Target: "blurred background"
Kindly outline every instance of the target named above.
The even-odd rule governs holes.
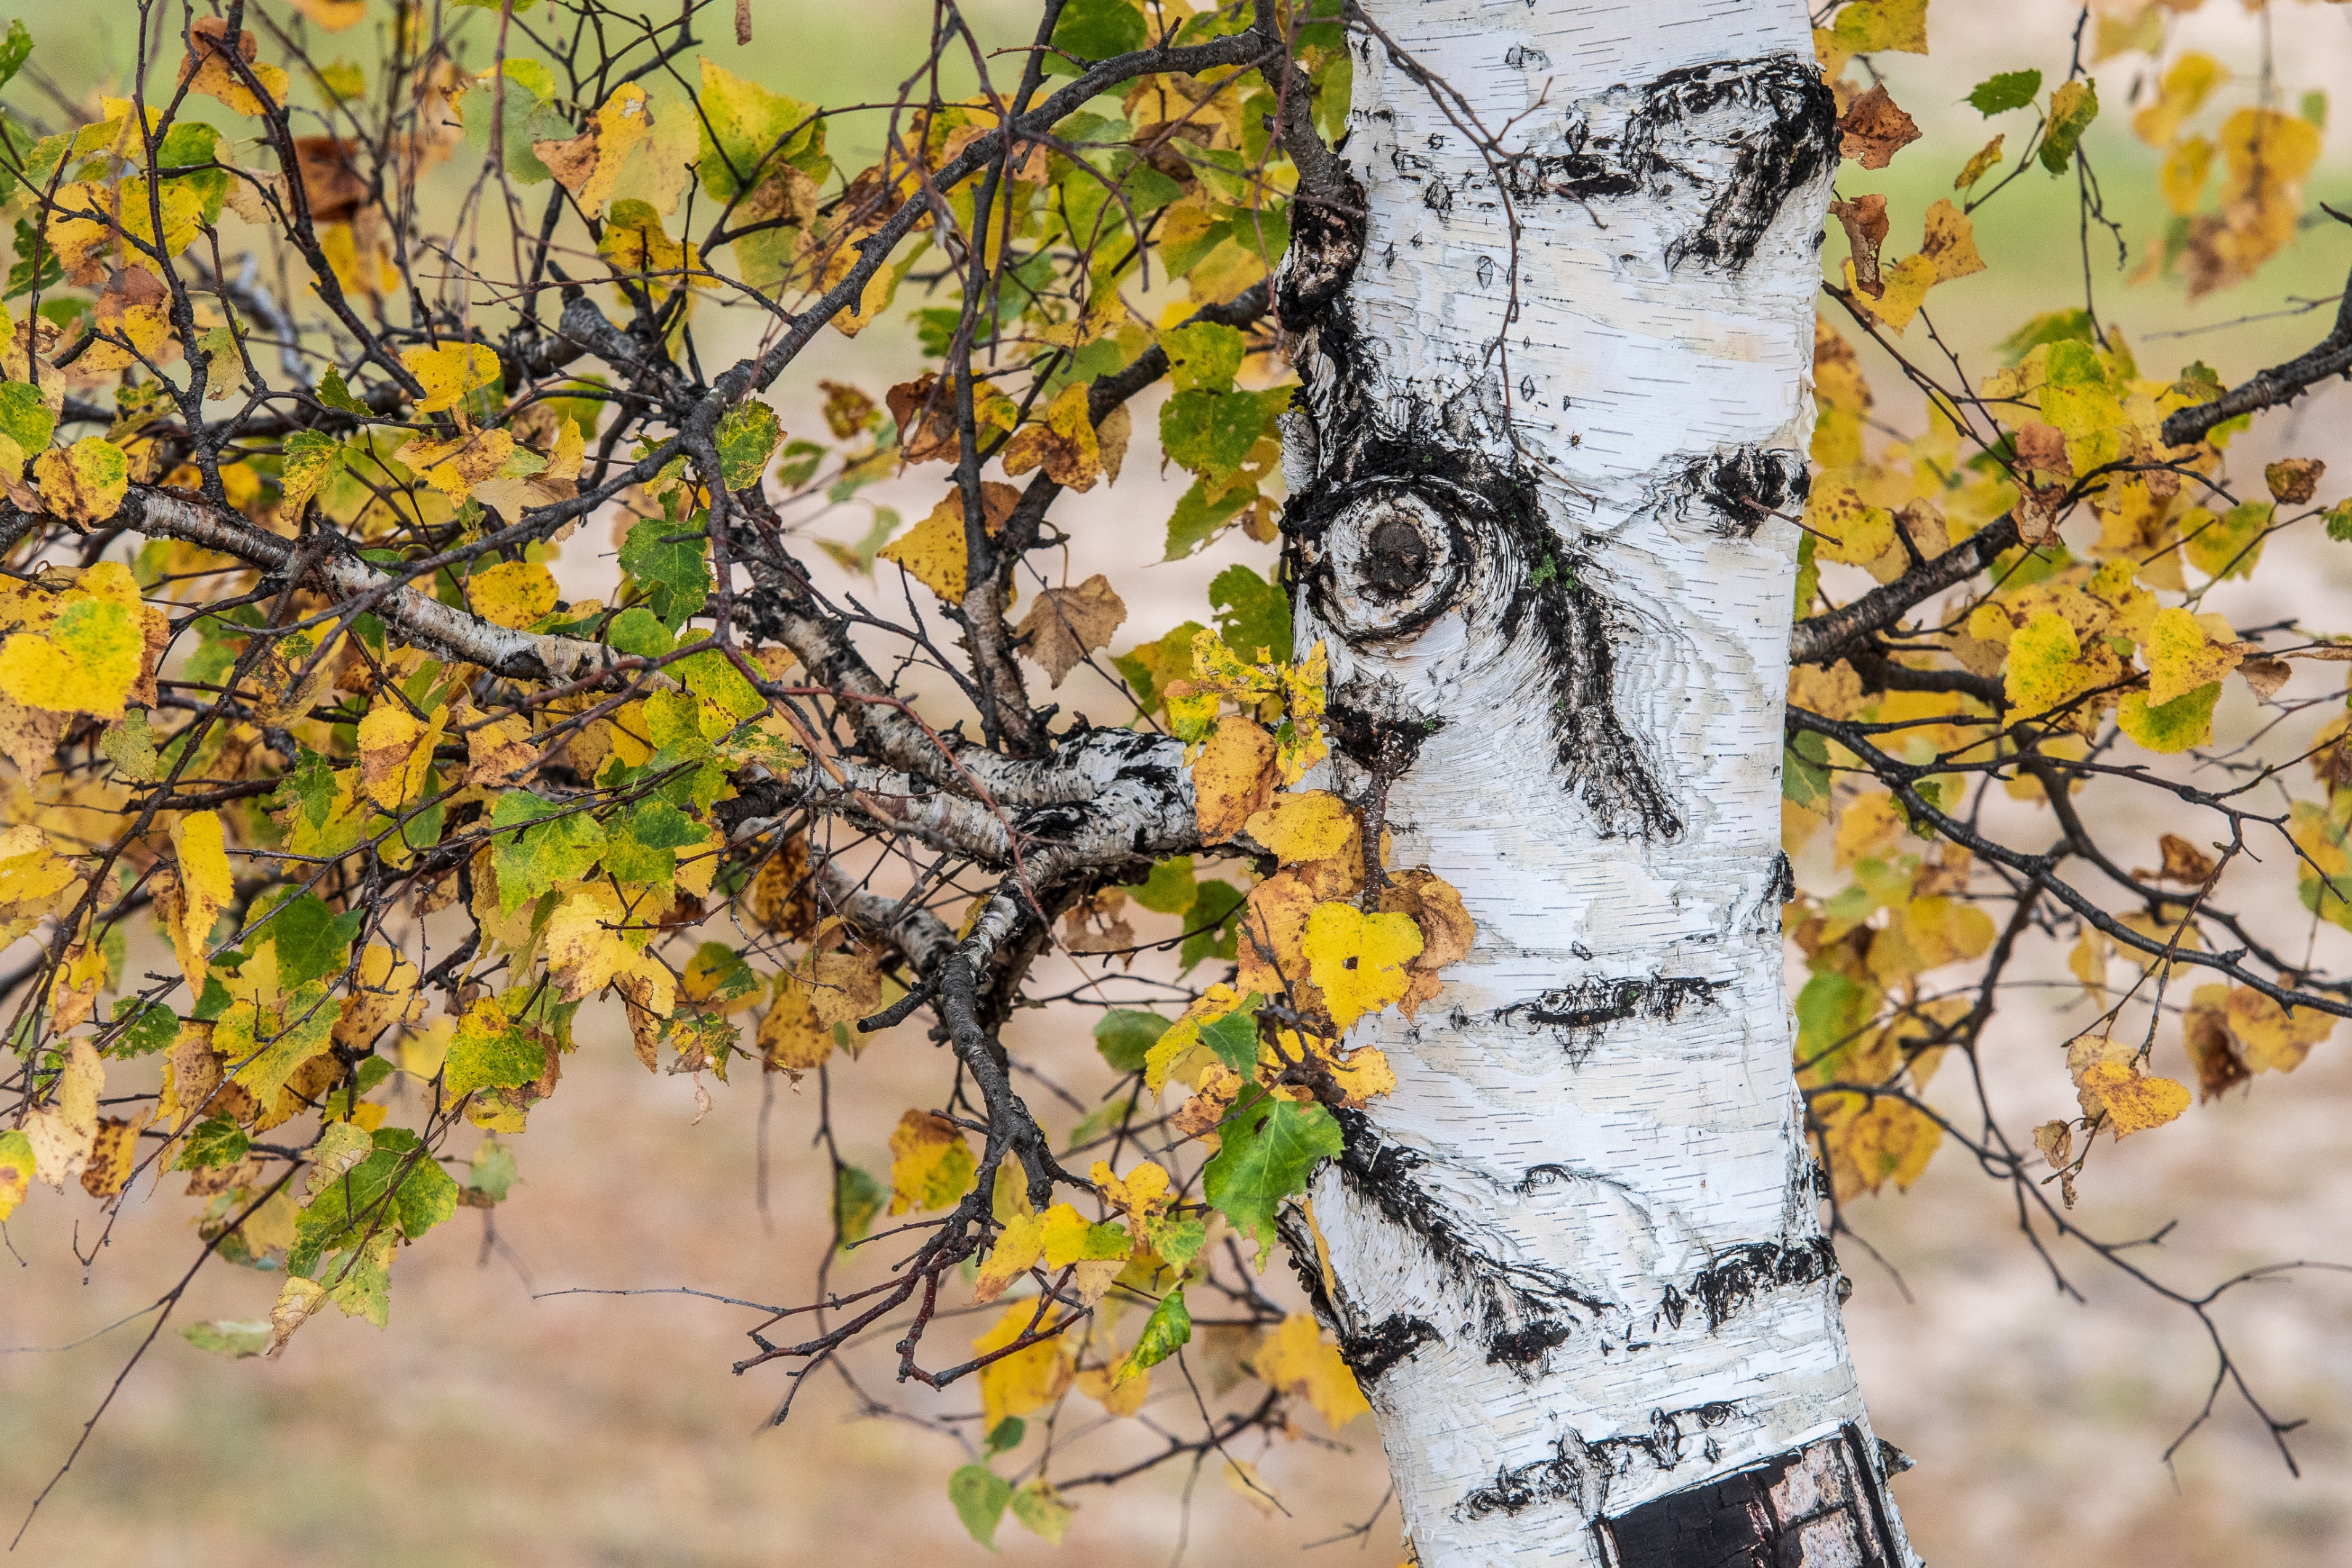
[[[785,1387],[774,1366],[730,1377],[754,1312],[691,1296],[551,1293],[686,1287],[776,1305],[803,1302],[826,1238],[822,1161],[807,1147],[819,1083],[738,1077],[702,1115],[692,1082],[639,1069],[617,1016],[583,1016],[562,1090],[516,1141],[521,1179],[505,1205],[460,1218],[399,1259],[389,1328],[319,1317],[278,1362],[220,1360],[179,1338],[184,1321],[266,1315],[277,1279],[216,1265],[203,1273],[18,1549],[29,1563],[469,1568],[981,1560],[943,1495],[946,1472],[970,1457],[938,1431],[874,1415],[861,1388],[913,1408],[971,1409],[968,1388],[919,1402],[872,1356],[814,1377],[785,1428],[761,1430]],[[1933,1563],[2330,1564],[2352,1560],[2352,1276],[2311,1273],[2232,1293],[2217,1313],[2251,1387],[2289,1419],[2299,1479],[2231,1390],[2168,1465],[2163,1454],[2208,1398],[2214,1350],[2191,1314],[2081,1251],[2054,1253],[2075,1300],[2019,1234],[2014,1199],[1948,1147],[1911,1191],[1859,1204],[1842,1258],[1857,1288],[1845,1316],[1878,1431],[1919,1461],[1895,1486],[1916,1544]],[[2273,1077],[2098,1155],[2076,1215],[2102,1237],[2165,1236],[2129,1258],[2163,1285],[2192,1295],[2242,1268],[2290,1259],[2352,1260],[2352,1033],[2341,1032],[2292,1078]],[[196,1250],[187,1200],[141,1187],[100,1246],[96,1205],[37,1191],[6,1228],[0,1287],[0,1527],[16,1524],[152,1321],[113,1325],[167,1289]],[[1183,1463],[1068,1497],[1080,1509],[1058,1550],[1006,1524],[1004,1554],[1042,1563],[1395,1562],[1397,1527],[1370,1420],[1334,1432],[1303,1413],[1297,1436],[1252,1458],[1282,1505],[1270,1514]],[[2094,237],[2092,288],[2154,374],[2200,357],[2232,383],[2322,336],[2352,260],[2352,233],[2321,219],[2254,280],[2189,304],[2179,283],[2126,285],[2111,241]],[[1961,98],[1991,71],[2032,67],[2063,77],[2079,12],[2054,0],[1937,1],[1928,16],[1934,56],[1879,62],[1926,136],[1883,172],[1840,186],[1888,192],[1901,255],[1924,207],[1990,132]],[[2083,264],[2074,184],[2032,171],[1978,219],[1988,269],[1930,298],[1937,328],[1979,374],[2025,314],[2080,300]],[[718,16],[712,54],[744,77],[827,103],[887,100],[922,49],[930,6],[754,0],[754,43],[738,49]],[[1111,490],[1065,499],[1072,580],[1108,571],[1130,606],[1119,648],[1202,613],[1207,580],[1227,562],[1272,556],[1234,535],[1192,560],[1151,567],[1176,491],[1139,463]],[[2231,67],[2236,103],[2262,89],[2266,48],[2282,101],[2352,81],[2352,6],[2283,4],[2260,16],[2216,0],[2173,20],[2172,47],[2203,47]],[[2074,1108],[2062,1057],[2071,983],[2055,951],[2018,974],[2067,983],[2014,995],[1984,1055],[1993,1104],[2014,1133]],[[833,1069],[830,1086],[849,1156],[876,1170],[898,1110],[935,1096],[940,1068],[919,1027],[900,1028]],[[2211,601],[2244,626],[2300,615],[2330,627],[2352,622],[2352,550],[2307,529],[2279,536],[2256,582]],[[2157,61],[2126,51],[2091,63],[2106,111],[2086,142],[2137,263],[2168,217],[2125,110]],[[828,333],[772,395],[789,428],[814,428],[820,375],[880,391],[915,370],[911,335],[889,325],[851,341]],[[2286,454],[2327,459],[2326,501],[2352,477],[2352,389],[2337,384],[2263,422],[2231,452],[2233,468]],[[135,14],[119,3],[29,21],[49,79],[78,98],[129,58]],[[1043,1074],[1079,1079],[1093,1052],[1079,1025],[1033,1013],[1017,1021],[1013,1047]],[[931,477],[878,485],[811,532],[855,542],[880,506],[919,518],[940,489]],[[2313,195],[2343,207],[2352,195],[2352,102],[2334,103]],[[592,528],[568,544],[558,573],[576,593],[610,584],[609,544]],[[1864,347],[1882,419],[1910,429],[1919,410],[1889,361]],[[1158,1447],[1147,1425],[1128,1421],[1088,1440],[1087,1468]],[[853,116],[833,132],[843,165],[860,168],[880,135]],[[992,0],[964,9],[1007,43],[1024,26],[1020,5]],[[1190,1422],[1190,1393],[1163,1377],[1143,1415]],[[1125,709],[1081,674],[1070,704],[1117,723]],[[2340,685],[2333,667],[2303,666],[2291,697]],[[2233,684],[2222,730],[2255,728],[2252,701]],[[835,590],[898,596],[819,563]],[[2193,1081],[2172,1032],[2156,1068]],[[764,1121],[770,1170],[764,1218],[757,1187]]]

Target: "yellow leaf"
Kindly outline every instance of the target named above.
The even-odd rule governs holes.
[[[1117,1373],[1124,1368],[1097,1367],[1077,1371],[1074,1381],[1077,1391],[1101,1405],[1106,1413],[1116,1417],[1132,1416],[1147,1402],[1153,1378],[1150,1370],[1129,1371],[1123,1380]]]
[[[1903,910],[1905,938],[1922,961],[1923,969],[1977,958],[1990,947],[1996,933],[1991,918],[1979,907],[1950,899],[1935,897],[1916,899]]]
[[[341,31],[357,25],[365,18],[367,0],[289,0],[293,8],[329,32]]]
[[[152,1108],[145,1108],[134,1118],[104,1118],[98,1124],[89,1154],[80,1179],[85,1191],[94,1197],[107,1198],[121,1191],[133,1171],[139,1153],[138,1135],[151,1116]]]
[[[2147,642],[2149,670],[2147,700],[2150,706],[2161,706],[2209,684],[2219,681],[2238,666],[2242,658],[2233,643],[2219,643],[2195,616],[2184,608],[2173,607],[2161,610],[2153,619]]]
[[[1090,383],[1077,379],[1066,387],[1046,408],[1042,422],[1024,426],[1002,450],[1003,470],[1011,477],[1042,467],[1053,481],[1079,493],[1090,489],[1104,469],[1097,436],[1088,410]]]
[[[2104,998],[2107,969],[2115,944],[2105,933],[2085,923],[2078,942],[2069,953],[2069,970],[2095,998]]]
[[[967,557],[964,501],[960,491],[950,490],[915,528],[877,552],[877,557],[897,563],[947,603],[961,604],[967,589]],[[1018,498],[1018,491],[1007,484],[983,481],[983,520],[988,532],[994,534]]]
[[[628,82],[615,89],[593,115],[588,128],[572,140],[534,142],[532,151],[565,189],[572,193],[583,212],[592,218],[600,215],[611,198],[627,156],[652,133],[653,112],[644,88]]]
[[[1903,830],[1906,820],[1890,794],[1873,794],[1852,800],[1840,816],[1835,841],[1835,865],[1842,869],[1860,859],[1883,858]]]
[[[2199,206],[2210,169],[2215,148],[2206,137],[2196,136],[2178,143],[2168,153],[2158,172],[2158,186],[2172,212],[2184,217],[2194,214]]]
[[[1014,1216],[1002,1231],[982,1264],[976,1276],[972,1300],[979,1305],[997,1300],[1012,1282],[1036,1266],[1045,1249],[1046,1218],[1033,1214]]]
[[[1940,1142],[1941,1129],[1934,1120],[1906,1102],[1889,1096],[1866,1097],[1857,1093],[1840,1093],[1816,1098],[1811,1108],[1823,1125],[1822,1142],[1828,1152],[1833,1189],[1841,1202],[1878,1191],[1890,1180],[1905,1190],[1924,1172]]]
[[[1947,199],[1939,199],[1929,206],[1925,216],[1925,236],[1920,255],[1933,262],[1936,281],[1946,282],[1986,269],[1973,237],[1972,221]]]
[[[992,1431],[1005,1416],[1028,1415],[1058,1398],[1071,1380],[1071,1357],[1062,1336],[1056,1335],[999,1357],[979,1370],[983,1429]],[[971,1342],[975,1356],[984,1356],[1018,1342],[1026,1333],[1048,1334],[1058,1321],[1058,1310],[1050,1307],[1041,1315],[1036,1302],[1022,1300],[1011,1307],[992,1330]]]
[[[1819,554],[1830,560],[1851,564],[1864,564],[1883,555],[1895,542],[1894,514],[1885,509],[1868,506],[1852,487],[1840,480],[1826,479],[1815,482],[1808,497],[1803,525],[1817,535]]]
[[[37,1163],[30,1139],[22,1131],[12,1129],[0,1131],[0,1224],[5,1224],[23,1200],[35,1178]]]
[[[1095,1161],[1088,1176],[1108,1204],[1128,1215],[1139,1234],[1173,1202],[1169,1173],[1155,1162],[1142,1161],[1123,1178],[1115,1175],[1107,1162]]]
[[[60,516],[85,526],[104,522],[116,514],[127,491],[129,467],[124,451],[100,437],[79,438],[69,448],[44,450],[34,458],[33,472],[47,508]]]
[[[2064,616],[2052,610],[2038,613],[2012,634],[2004,680],[2006,696],[2022,717],[2042,712],[2073,697],[2080,688],[2083,651],[2074,629]]]
[[[487,345],[453,342],[434,347],[412,349],[402,352],[403,363],[424,388],[424,395],[415,405],[416,413],[425,415],[452,409],[471,392],[497,384],[500,374],[497,352]]]
[[[449,497],[453,502],[461,502],[475,488],[498,476],[516,451],[515,438],[508,430],[499,428],[466,430],[446,442],[420,433],[394,453],[395,459],[410,468],[424,482]]]
[[[171,834],[177,858],[177,907],[170,931],[184,972],[193,988],[201,992],[208,966],[207,945],[215,921],[234,895],[234,879],[226,853],[222,818],[215,812],[189,813],[173,825]]]
[[[48,1106],[28,1113],[22,1127],[34,1158],[37,1179],[62,1192],[64,1182],[82,1174],[89,1157],[99,1128],[99,1101],[105,1084],[105,1064],[87,1038],[70,1040]]]
[[[668,969],[637,946],[648,933],[641,930],[625,934],[621,928],[635,922],[609,886],[591,884],[567,895],[547,919],[543,935],[548,971],[560,984],[562,1001],[578,1001],[629,978],[639,982],[651,992],[633,998],[642,1009],[665,1017],[675,1008],[675,982]]]
[[[1302,948],[1311,913],[1321,902],[1298,871],[1291,869],[1265,879],[1249,892],[1239,932],[1239,971],[1235,981],[1244,990],[1276,996],[1307,979],[1309,965]]]
[[[2240,1045],[2246,1066],[2253,1071],[2291,1071],[2301,1064],[2312,1047],[2330,1037],[2337,1020],[2332,1016],[2315,1009],[2288,1009],[2256,990],[2240,987],[2230,990],[2224,1010],[2228,1030]]]
[[[1219,721],[1214,731],[1204,741],[1191,767],[1200,832],[1204,844],[1228,841],[1265,807],[1274,791],[1277,745],[1265,730],[1247,717],[1231,716]]]
[[[387,812],[395,811],[422,796],[448,716],[446,706],[437,706],[421,723],[397,697],[385,692],[362,720],[357,731],[362,785],[368,796]]]
[[[1276,795],[1264,810],[1250,816],[1243,829],[1258,844],[1275,854],[1282,865],[1326,859],[1342,849],[1356,834],[1357,820],[1353,812],[1339,795],[1322,791]]]
[[[2005,133],[2000,133],[1971,156],[1955,180],[1952,187],[1956,190],[1966,190],[1972,186],[1990,169],[2002,162]]]
[[[879,973],[872,954],[834,952],[816,955],[803,972],[815,1020],[828,1030],[835,1024],[854,1026],[861,1019],[874,1013],[879,1005]]]
[[[43,632],[16,632],[0,647],[0,693],[24,707],[59,712],[87,711],[107,719],[121,719],[127,699],[145,670],[146,636],[142,617],[116,601],[76,597]]]
[[[2143,748],[2167,755],[2208,743],[2211,739],[2212,716],[2221,688],[2219,681],[2190,691],[2162,706],[2151,703],[2146,692],[2126,692],[2117,706],[2116,721],[2122,731]]]
[[[520,629],[551,614],[561,597],[551,574],[544,565],[531,561],[499,563],[476,572],[464,583],[467,600],[476,614],[498,626]]]
[[[1302,946],[1313,982],[1322,991],[1335,1024],[1344,1029],[1365,1014],[1376,1012],[1402,998],[1411,984],[1405,966],[1423,951],[1422,933],[1408,916],[1391,914],[1366,915],[1348,904],[1328,903],[1317,906],[1308,918]]]
[[[232,65],[226,44],[226,21],[219,17],[198,17],[189,30],[190,51],[182,63],[180,79],[192,91],[215,98],[240,115],[260,115],[268,106],[247,87],[244,71]],[[241,26],[236,48],[253,79],[268,93],[271,104],[284,105],[289,83],[288,73],[278,66],[256,60],[259,39],[252,26]]]
[[[2118,1139],[2168,1123],[2181,1115],[2192,1099],[2188,1088],[2168,1078],[2142,1076],[2129,1061],[2100,1060],[2090,1062],[2077,1079],[2078,1093],[2086,1117],[2105,1112],[2107,1125]]]
[[[1270,1518],[1281,1510],[1278,1495],[1262,1480],[1254,1463],[1237,1458],[1228,1458],[1223,1468],[1223,1476],[1227,1488],[1246,1501],[1263,1516]]]
[[[2132,123],[2135,134],[2149,145],[2160,149],[2172,145],[2186,118],[2194,113],[2214,89],[2227,79],[2230,73],[2216,58],[2200,52],[2185,52],[2167,68],[2159,81],[2156,100],[2135,113]]]
[[[370,942],[362,951],[357,981],[341,1005],[341,1015],[332,1032],[334,1044],[363,1054],[383,1030],[397,1025],[413,1025],[424,1018],[425,1000],[418,989],[418,971],[416,965],[383,942]]]
[[[952,1124],[921,1110],[906,1110],[888,1142],[894,1157],[891,1171],[893,1192],[889,1211],[892,1215],[944,1208],[957,1202],[972,1185],[977,1165],[962,1132]]]
[[[152,273],[133,266],[118,271],[97,300],[95,328],[98,333],[124,340],[124,347],[102,339],[91,342],[72,367],[77,376],[110,374],[142,363],[161,365],[179,357],[179,345],[172,334],[170,293]],[[233,356],[213,366],[213,384],[236,379]]]
[[[828,1060],[836,1044],[833,1027],[819,1021],[805,983],[788,970],[776,976],[774,1001],[761,1024],[756,1037],[764,1059],[773,1068],[797,1072],[813,1071]]]
[[[1341,1427],[1371,1409],[1337,1346],[1325,1339],[1316,1319],[1307,1312],[1295,1312],[1262,1338],[1254,1356],[1253,1366],[1259,1379],[1284,1393],[1306,1397],[1331,1426]]]

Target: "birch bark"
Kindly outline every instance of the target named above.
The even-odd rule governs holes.
[[[1304,635],[1331,647],[1335,785],[1356,800],[1382,795],[1398,865],[1425,864],[1459,888],[1479,927],[1475,950],[1413,1024],[1390,1014],[1360,1036],[1387,1052],[1400,1087],[1347,1122],[1348,1153],[1317,1177],[1297,1250],[1378,1414],[1412,1540],[1425,1568],[1518,1563],[1909,1563],[1841,1332],[1837,1262],[1822,1233],[1792,1072],[1780,931],[1779,766],[1821,226],[1837,150],[1832,109],[1796,0],[1364,0],[1345,163],[1362,189],[1362,233],[1301,242],[1286,265],[1281,307],[1307,391],[1289,433],[1289,538]]]

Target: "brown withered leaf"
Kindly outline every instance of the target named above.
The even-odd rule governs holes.
[[[2201,886],[2215,873],[2217,863],[2187,840],[2174,834],[2167,833],[2160,836],[2159,846],[2162,857],[2162,867],[2158,870],[2135,869],[2135,876],[2143,879],[2162,880]]]
[[[1115,889],[1107,889],[1072,906],[1065,914],[1062,944],[1066,951],[1076,953],[1124,952],[1135,947],[1135,932],[1121,912],[1127,901],[1126,895]]]
[[[2200,986],[2183,1014],[2183,1045],[2198,1074],[2200,1100],[2210,1100],[2251,1079],[2252,1073],[2242,1059],[2227,1025],[2226,1004],[2230,989],[2225,985]]]
[[[1096,574],[1075,588],[1045,589],[1016,630],[1025,641],[1027,655],[1047,671],[1051,687],[1056,688],[1087,653],[1108,645],[1114,631],[1127,617],[1127,608],[1104,574]]]
[[[958,447],[953,392],[935,373],[928,373],[916,380],[891,386],[884,401],[898,430],[902,454],[908,463],[921,463],[951,458]]]
[[[1837,123],[1841,133],[1841,156],[1858,160],[1864,169],[1885,168],[1897,152],[1922,134],[1910,116],[1895,103],[1882,82],[1857,99]]]
[[[2014,438],[2017,459],[2021,466],[2046,474],[2070,477],[2074,471],[2066,452],[2063,435],[2053,426],[2036,421],[2028,421],[2018,427]]]
[[[2039,548],[2058,542],[2060,512],[2066,492],[2064,486],[2038,487],[2024,483],[2020,488],[2019,497],[2013,510],[2021,539],[2028,546]]]
[[[2326,465],[2322,460],[2307,458],[2291,458],[2267,464],[2263,474],[2269,489],[2279,504],[2300,505],[2312,500]]]
[[[298,169],[313,219],[325,223],[347,222],[370,199],[371,184],[355,163],[362,145],[354,141],[330,136],[312,136],[295,139]]]
[[[1880,251],[1889,228],[1884,195],[1864,195],[1852,201],[1833,200],[1829,210],[1839,220],[1848,238],[1858,288],[1874,299],[1883,298],[1885,289],[1881,269]]]
[[[2293,668],[2284,659],[2255,656],[2242,659],[2237,669],[2259,701],[2268,702],[2290,678]]]

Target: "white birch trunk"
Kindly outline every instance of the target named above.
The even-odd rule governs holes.
[[[1816,251],[1837,140],[1798,0],[1364,0],[1368,16],[1424,72],[1463,95],[1451,116],[1381,43],[1359,40],[1347,163],[1370,214],[1353,274],[1304,241],[1286,264],[1285,312],[1308,392],[1291,435],[1291,552],[1301,580],[1301,642],[1329,641],[1339,786],[1353,799],[1385,795],[1397,865],[1426,864],[1461,890],[1479,929],[1475,952],[1413,1025],[1391,1014],[1359,1035],[1386,1050],[1400,1087],[1349,1123],[1349,1149],[1313,1186],[1317,1286],[1378,1413],[1412,1540],[1425,1568],[1518,1563],[1909,1563],[1839,1325],[1840,1275],[1822,1234],[1793,1078],[1781,953],[1779,757],[1809,396]],[[1513,158],[1497,161],[1464,132],[1471,113]]]

